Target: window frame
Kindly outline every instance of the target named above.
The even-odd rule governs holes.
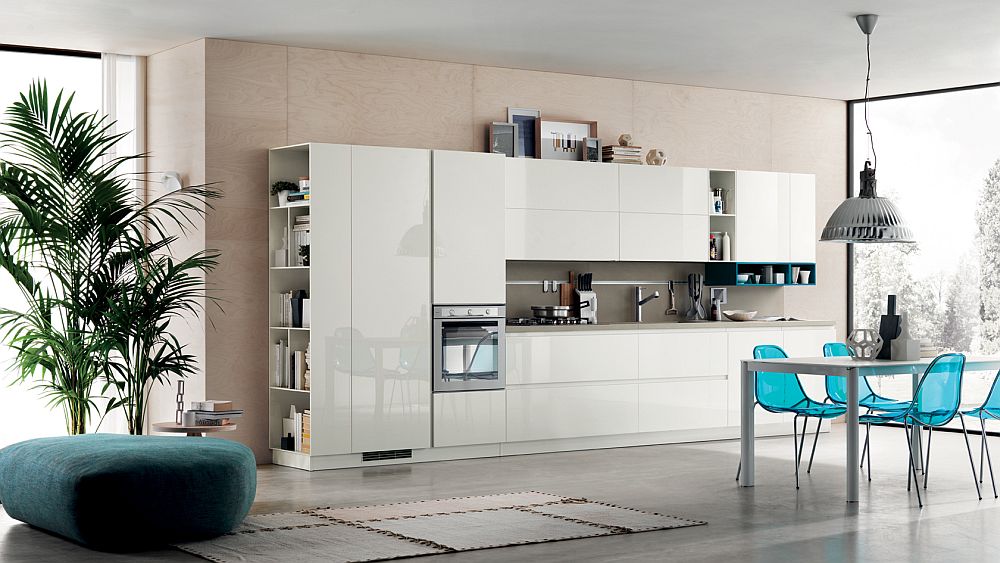
[[[853,197],[853,177],[856,173],[854,159],[854,143],[855,129],[854,125],[855,107],[864,103],[864,98],[845,101],[847,105],[846,118],[847,123],[846,148],[847,153],[846,164],[846,184],[845,188],[846,198]],[[943,94],[989,88],[1000,88],[1000,82],[985,83],[889,95],[867,98],[871,102]],[[848,333],[854,330],[854,288],[855,284],[854,257],[854,249],[855,243],[847,243],[846,270],[847,275],[846,294],[846,316]]]

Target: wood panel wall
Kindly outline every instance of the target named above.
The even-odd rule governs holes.
[[[189,168],[193,179],[202,165],[205,179],[218,183],[227,196],[209,214],[205,227],[205,245],[223,250],[222,265],[210,278],[226,299],[224,314],[212,313],[203,332],[192,330],[192,339],[203,338],[206,360],[205,389],[210,395],[231,397],[248,410],[235,437],[251,446],[261,462],[267,462],[267,349],[266,148],[309,141],[482,151],[488,122],[505,120],[507,106],[539,108],[545,116],[598,120],[601,140],[612,143],[621,132],[631,132],[638,145],[665,149],[671,165],[804,172],[817,174],[817,230],[846,192],[846,103],[839,101],[460,64],[210,39],[195,42],[203,57],[192,62],[187,45],[149,56],[148,148],[167,169]],[[834,319],[842,337],[846,326],[846,255],[843,245],[821,244],[818,249],[820,283],[815,287],[785,289],[783,304],[787,316]],[[173,134],[198,134],[201,126],[204,137],[204,159],[189,163]],[[169,122],[188,105],[204,106],[204,121],[190,129]],[[195,72],[192,68],[203,68],[204,91],[167,78]]]

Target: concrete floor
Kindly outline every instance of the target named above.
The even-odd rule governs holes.
[[[862,502],[852,506],[844,503],[844,433],[841,427],[821,436],[812,475],[803,474],[802,489],[794,490],[791,438],[760,439],[757,448],[757,487],[740,489],[734,481],[739,445],[737,441],[614,449],[310,473],[272,466],[261,467],[254,513],[288,511],[307,507],[368,504],[528,490],[583,497],[710,522],[707,526],[613,537],[585,539],[436,556],[434,562],[483,561],[755,561],[764,562],[853,561],[997,561],[1000,557],[1000,502],[994,499],[987,474],[983,501],[977,501],[962,434],[936,434],[924,510],[918,510],[914,494],[906,491],[904,438],[900,429],[873,429],[873,482],[862,481]],[[10,519],[0,511],[0,562],[66,561],[108,563],[130,561],[193,561],[198,559],[171,550],[119,556],[93,552]],[[978,464],[978,435],[973,445]]]

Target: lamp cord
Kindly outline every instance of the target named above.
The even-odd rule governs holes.
[[[871,68],[870,43],[870,34],[866,34],[866,45],[867,67],[864,103],[864,120],[869,138],[871,150],[873,158],[873,170],[877,169],[877,155],[875,151],[873,136],[868,121],[867,107],[869,95],[869,87]]]

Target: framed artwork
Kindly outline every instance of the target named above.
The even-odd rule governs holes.
[[[509,157],[521,156],[518,149],[517,143],[519,127],[516,123],[493,122],[489,127],[489,131],[487,148],[487,152],[498,154],[503,154]]]
[[[523,156],[529,158],[537,158],[538,154],[537,123],[540,118],[540,111],[536,109],[516,108],[508,107],[508,122],[516,124],[518,128],[517,144],[520,151],[519,156]]]
[[[581,145],[584,138],[591,137],[597,137],[597,121],[559,121],[538,119],[537,126],[540,149],[539,153],[541,159],[574,160],[581,160],[583,155]]]
[[[595,137],[585,137],[580,143],[582,158],[583,161],[594,162],[602,162],[602,148],[600,139]]]

